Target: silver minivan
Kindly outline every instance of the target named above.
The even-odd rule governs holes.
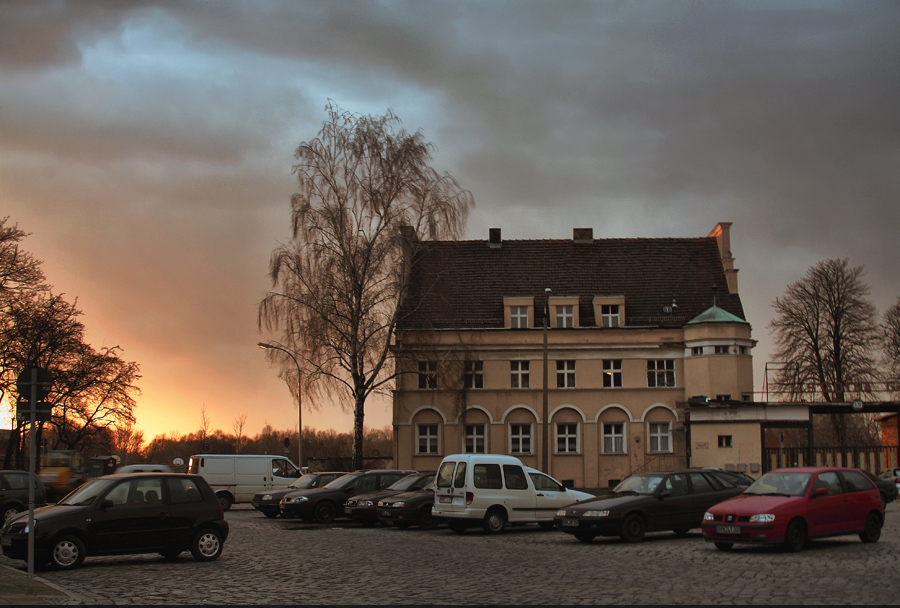
[[[445,457],[439,467],[435,481],[436,490],[434,495],[433,516],[446,519],[451,530],[460,534],[471,526],[481,525],[486,533],[499,533],[509,524],[537,523],[548,529],[554,526],[553,518],[559,509],[578,501],[594,497],[587,493],[569,489],[553,478],[535,469],[525,466],[517,457],[492,454],[457,454]]]

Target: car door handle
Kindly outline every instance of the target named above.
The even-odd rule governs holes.
[[[546,496],[542,493],[537,493],[536,496],[541,497],[543,497]]]

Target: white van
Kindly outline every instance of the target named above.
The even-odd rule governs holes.
[[[190,457],[188,472],[202,476],[209,483],[219,500],[224,510],[228,510],[232,504],[250,502],[255,494],[269,490],[285,488],[302,475],[297,467],[289,458],[272,455],[238,455],[198,454]]]
[[[462,533],[471,525],[481,525],[487,533],[500,533],[508,523],[538,523],[549,530],[554,524],[553,518],[559,509],[578,501],[594,497],[587,493],[568,489],[556,480],[540,471],[526,466],[517,457],[491,454],[456,454],[444,458],[436,474],[433,515],[445,519],[453,532]]]

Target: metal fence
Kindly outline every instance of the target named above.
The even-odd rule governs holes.
[[[854,467],[868,470],[876,474],[886,469],[898,466],[897,448],[880,446],[852,446],[848,447],[786,448],[764,448],[764,472],[782,468],[805,467],[809,466],[822,467],[826,466],[847,467]]]

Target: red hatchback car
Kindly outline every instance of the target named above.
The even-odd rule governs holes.
[[[781,544],[788,551],[800,551],[809,539],[851,534],[857,534],[864,543],[872,543],[879,539],[884,521],[884,508],[879,491],[870,479],[856,469],[831,467],[782,469],[767,473],[747,488],[741,495],[722,502],[710,508],[704,516],[702,531],[705,540],[714,543],[719,550],[730,550],[735,543]]]

